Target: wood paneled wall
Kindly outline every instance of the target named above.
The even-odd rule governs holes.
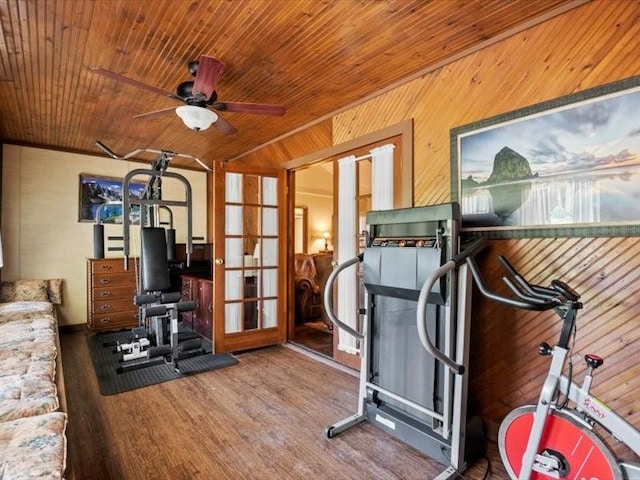
[[[479,265],[490,289],[507,295],[506,289],[501,280],[504,272],[495,257],[503,255],[534,284],[548,285],[554,279],[562,279],[580,293],[583,309],[579,311],[574,346],[572,350],[573,378],[581,385],[585,369],[584,354],[593,353],[605,358],[604,366],[595,372],[592,392],[640,429],[640,268],[640,238],[596,238],[492,240],[489,247],[479,258]],[[549,367],[550,357],[541,357],[536,352],[542,341],[554,345],[559,338],[562,322],[553,312],[525,312],[496,304],[474,291],[470,375],[470,405],[473,412],[491,421],[491,430],[494,437],[496,424],[515,406],[535,402]]]
[[[640,74],[640,2],[623,0],[596,0],[398,87],[333,118],[332,142],[336,145],[410,118],[414,118],[414,204],[418,206],[450,201],[450,129],[455,127],[582,90]],[[605,357],[605,366],[596,372],[594,392],[628,417],[640,429],[640,302],[640,238],[549,238],[516,240],[494,240],[479,262],[492,287],[498,285],[496,255],[503,254],[534,282],[547,283],[554,278],[564,279],[582,293],[585,306],[579,318],[574,363],[574,375],[581,381],[584,368],[582,353],[593,352]],[[473,329],[470,402],[472,410],[487,419],[495,436],[495,426],[512,407],[535,401],[549,358],[537,357],[537,346],[541,341],[554,342],[560,325],[551,313],[526,313],[491,303],[475,295],[473,303]],[[286,138],[264,151],[253,152],[252,158],[274,159],[270,152],[276,150],[283,154],[306,149],[287,147],[295,140]]]
[[[327,148],[333,145],[332,140],[332,124],[331,120],[326,120],[308,128],[287,137],[283,140],[272,143],[264,147],[246,155],[237,161],[256,166],[261,166],[276,167],[285,163],[290,160]]]

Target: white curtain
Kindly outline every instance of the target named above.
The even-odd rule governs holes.
[[[391,144],[387,144],[370,150],[372,158],[372,210],[383,210],[392,209],[394,205],[394,163],[393,152],[395,145]]]
[[[225,210],[225,234],[230,235],[242,235],[243,231],[243,217],[242,206],[232,205],[226,205]],[[225,176],[225,203],[241,203],[243,194],[242,189],[242,174],[226,173]]]
[[[351,259],[358,254],[358,235],[363,228],[356,217],[358,205],[358,192],[356,182],[357,161],[355,156],[350,156],[338,160],[338,218],[337,259],[338,263],[342,263]],[[395,147],[392,143],[371,149],[372,167],[371,177],[372,187],[372,210],[386,210],[394,207],[394,163],[393,152]],[[336,280],[338,296],[336,313],[339,319],[356,330],[358,329],[358,298],[357,291],[358,287],[357,270],[359,266],[355,265],[340,273]],[[357,341],[354,337],[339,329],[338,334],[338,349],[351,354],[355,354],[359,352]]]
[[[225,235],[241,235],[243,231],[243,214],[242,207],[235,205],[225,205]],[[243,292],[243,279],[241,271],[230,270],[225,272],[225,300],[237,300],[242,298]],[[230,203],[242,203],[242,174],[225,173],[225,202]],[[241,331],[241,314],[240,303],[228,303],[225,307],[225,333],[232,333]],[[242,244],[234,244],[233,239],[227,239],[225,247],[229,256],[230,266],[238,266],[243,258]]]
[[[337,259],[340,264],[355,257],[357,253],[356,230],[356,209],[357,205],[356,190],[356,157],[352,155],[338,160],[338,208],[339,224],[337,243]],[[336,281],[338,294],[336,315],[339,319],[353,328],[357,330],[357,270],[355,265],[341,272]],[[355,338],[338,328],[338,349],[351,354],[358,354],[357,342]]]
[[[242,203],[242,181],[243,177],[242,174],[232,173],[225,173],[225,201],[228,203]]]
[[[277,206],[277,193],[278,179],[274,177],[262,177],[262,204],[264,205]]]

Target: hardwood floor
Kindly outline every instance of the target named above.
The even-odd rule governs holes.
[[[272,347],[239,354],[239,365],[112,396],[100,395],[83,333],[63,333],[61,339],[69,418],[67,430],[69,479],[81,480],[88,479],[338,479],[431,479],[443,470],[441,466],[369,424],[359,425],[331,439],[325,438],[324,427],[356,412],[357,378],[285,347]],[[487,465],[484,459],[465,471],[463,479],[482,480]],[[495,454],[495,445],[489,444],[493,480],[507,478]]]
[[[328,329],[323,320],[316,320],[296,325],[295,330],[295,337],[293,341],[298,344],[310,349],[327,357],[332,358],[333,354],[333,331]]]

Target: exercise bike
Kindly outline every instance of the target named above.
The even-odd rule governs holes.
[[[539,348],[539,355],[551,356],[550,368],[542,388],[537,405],[523,406],[515,409],[505,417],[499,428],[498,443],[501,457],[510,478],[521,480],[558,479],[595,480],[640,480],[640,463],[619,460],[594,431],[594,427],[600,427],[640,456],[640,432],[590,392],[594,371],[603,365],[603,359],[593,354],[584,355],[587,367],[582,386],[575,383],[571,377],[571,367],[568,375],[562,374],[569,354],[571,340],[575,335],[575,324],[578,310],[582,308],[579,294],[562,281],[553,280],[550,287],[529,284],[504,257],[497,257],[508,274],[502,279],[517,298],[506,297],[488,290],[473,257],[468,257],[467,262],[480,292],[489,299],[516,308],[540,311],[553,309],[563,322],[559,340],[554,348],[543,342]]]

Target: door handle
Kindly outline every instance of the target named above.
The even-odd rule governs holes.
[[[224,259],[222,258],[216,258],[215,260],[215,264],[218,265],[223,265],[224,263]]]

